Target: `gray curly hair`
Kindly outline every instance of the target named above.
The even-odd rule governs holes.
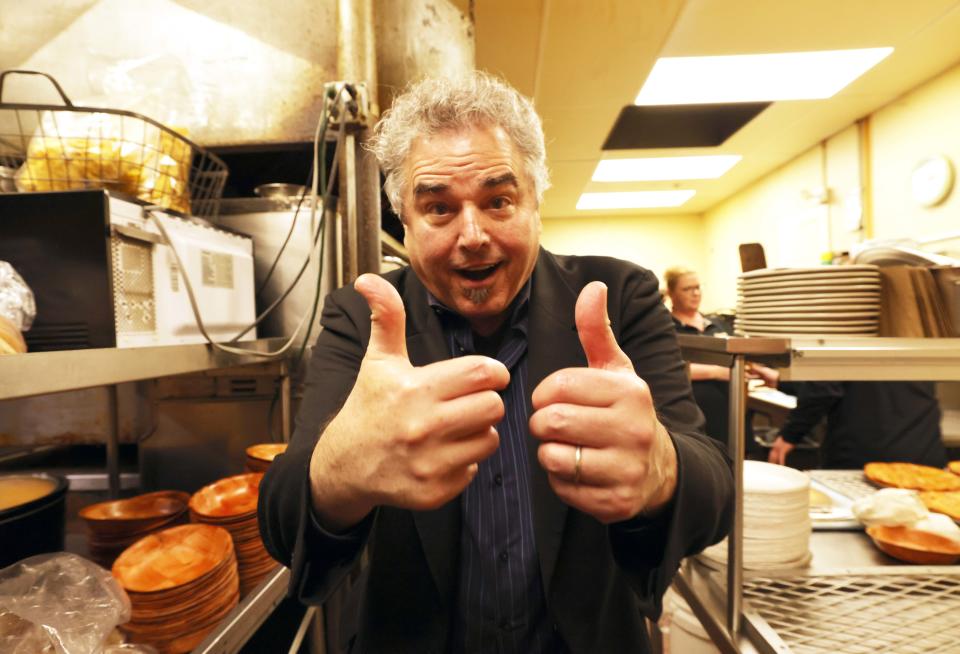
[[[497,77],[480,71],[473,71],[460,78],[427,78],[411,85],[395,99],[390,109],[384,112],[367,147],[374,153],[386,177],[384,188],[394,212],[401,215],[404,184],[403,165],[411,149],[414,138],[477,125],[493,125],[501,127],[511,139],[522,159],[525,170],[532,180],[538,203],[542,201],[543,194],[550,186],[542,124],[531,101]]]

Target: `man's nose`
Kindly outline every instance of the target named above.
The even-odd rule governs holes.
[[[470,250],[475,250],[480,248],[489,242],[489,237],[484,226],[484,217],[482,212],[474,205],[468,203],[463,206],[461,214],[460,246]]]

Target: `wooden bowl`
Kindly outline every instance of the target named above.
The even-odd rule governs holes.
[[[249,473],[222,479],[199,490],[190,499],[189,504],[190,510],[204,518],[230,518],[243,516],[256,512],[259,484],[263,477],[263,473]]]
[[[939,535],[900,526],[874,526],[867,528],[866,532],[880,550],[892,557],[905,562],[927,565],[951,565],[960,560],[960,544]]]
[[[262,444],[256,444],[246,448],[246,455],[251,458],[271,463],[276,456],[285,452],[287,448],[287,443],[264,443]]]
[[[106,502],[90,505],[80,510],[79,515],[86,523],[91,532],[108,537],[112,535],[124,535],[146,530],[157,524],[163,524],[175,518],[186,511],[190,497],[188,493],[177,491],[159,491],[141,495],[127,499]]]
[[[228,531],[219,527],[205,524],[191,524],[170,528],[147,536],[125,550],[114,563],[112,573],[126,590],[145,593],[160,591],[187,584],[213,571],[227,559],[233,557],[233,543]]]

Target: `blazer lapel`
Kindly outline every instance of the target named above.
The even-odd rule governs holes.
[[[457,567],[459,556],[461,523],[460,512],[459,497],[432,511],[416,511],[412,513],[430,571],[443,602],[452,602],[459,574]],[[450,358],[439,320],[427,303],[427,291],[410,268],[405,275],[405,284],[401,292],[407,314],[406,336],[409,357],[413,366],[421,366]]]
[[[552,255],[541,249],[534,273],[530,307],[528,339],[528,381],[527,408],[529,416],[533,414],[532,393],[549,374],[561,368],[587,366],[587,361],[576,331],[574,311],[578,291],[567,286]],[[549,593],[567,515],[568,506],[559,499],[550,485],[546,472],[538,462],[537,453],[540,441],[531,436],[527,441],[528,457],[531,474],[531,484],[534,530],[545,590]]]

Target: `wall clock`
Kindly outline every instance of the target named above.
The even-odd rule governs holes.
[[[922,159],[914,168],[911,175],[911,195],[917,204],[924,207],[933,207],[944,201],[951,192],[954,182],[954,169],[950,160],[941,154]]]

